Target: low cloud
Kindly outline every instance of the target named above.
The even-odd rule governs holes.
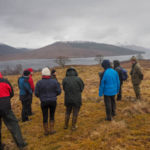
[[[143,1],[139,0],[125,0],[115,0],[111,1],[105,0],[81,0],[83,1],[75,0],[77,1],[71,0],[30,0],[0,0],[0,29],[1,43],[6,43],[18,47],[39,47],[44,46],[51,43],[55,41],[63,40],[81,40],[94,41],[98,42],[115,44],[119,43],[124,44],[130,44],[139,45],[147,47],[150,47],[150,23],[149,19],[150,9],[149,10],[150,1],[144,0]]]

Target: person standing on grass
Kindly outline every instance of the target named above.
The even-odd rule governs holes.
[[[20,128],[18,124],[18,121],[13,112],[11,108],[11,104],[10,100],[14,95],[13,89],[11,85],[8,80],[4,79],[1,73],[0,74],[0,150],[3,150],[4,145],[2,143],[2,138],[1,134],[2,126],[2,118],[4,122],[7,127],[11,133],[13,137],[14,140],[19,148],[22,148],[26,146],[28,144],[23,140]]]
[[[56,79],[57,81],[56,71],[57,70],[53,69],[51,71],[51,77],[52,79]]]
[[[22,103],[22,122],[29,121],[29,117],[28,119],[29,114],[28,112],[31,98],[32,94],[32,90],[30,84],[29,85],[29,80],[30,72],[27,70],[26,69],[23,73],[23,76],[18,79],[18,84],[20,92],[19,95],[20,95],[20,99]]]
[[[114,63],[114,71],[115,69],[118,73],[120,82],[120,86],[119,93],[117,95],[117,99],[119,102],[122,98],[122,88],[123,82],[127,80],[128,77],[127,72],[125,69],[120,66],[120,62],[118,60],[114,60],[113,65]]]
[[[143,75],[142,70],[138,62],[137,61],[136,57],[134,56],[132,56],[131,60],[132,68],[130,73],[133,86],[134,90],[137,100],[140,100],[141,99],[140,88],[141,81],[143,80]]]
[[[41,103],[41,107],[43,115],[43,123],[44,133],[45,135],[57,133],[56,132],[54,129],[54,125],[55,117],[54,119],[55,113],[55,112],[57,104],[57,96],[61,94],[61,90],[60,85],[57,81],[58,80],[53,79],[50,77],[51,73],[48,67],[42,69],[42,80],[38,81],[35,88],[35,95],[40,98]],[[50,122],[49,126],[50,130],[48,128],[48,116],[49,116]],[[49,112],[50,116],[48,115]]]
[[[31,85],[32,93],[33,93],[34,93],[35,87],[34,88],[34,83],[32,77],[33,73],[33,69],[31,68],[26,69],[30,72],[29,81],[30,87]],[[30,98],[30,100],[28,108],[28,114],[29,116],[33,115],[32,110],[32,103],[33,95],[34,94],[32,94]]]
[[[101,81],[99,88],[99,95],[100,97],[104,95],[104,99],[106,111],[106,119],[107,121],[111,121],[113,116],[117,115],[116,114],[116,110],[115,95],[119,93],[120,85],[119,77],[117,72],[113,69],[111,67],[110,62],[109,60],[105,60],[102,62],[102,66],[104,69],[103,75]]]
[[[62,85],[63,83],[63,87],[65,94],[65,104],[66,108],[65,119],[65,124],[64,129],[67,129],[68,127],[68,125],[70,117],[71,112],[73,111],[72,124],[72,130],[75,130],[77,128],[76,125],[78,114],[80,110],[81,104],[82,106],[82,101],[81,94],[84,88],[84,84],[82,80],[78,75],[77,71],[73,68],[69,68],[66,72],[66,76],[63,80]]]

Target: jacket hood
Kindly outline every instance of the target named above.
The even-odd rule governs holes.
[[[102,62],[102,66],[105,70],[112,67],[111,66],[111,65],[109,60],[105,60]]]
[[[3,77],[1,73],[0,71],[0,78],[4,78]]]
[[[113,64],[114,62],[114,68],[116,68],[120,66],[120,62],[118,60],[114,60]]]
[[[67,76],[78,76],[78,75],[77,71],[73,68],[69,68],[68,70],[67,68],[66,75]]]

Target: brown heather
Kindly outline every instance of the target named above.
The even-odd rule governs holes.
[[[117,115],[112,122],[105,122],[105,111],[103,99],[99,100],[98,93],[99,81],[98,72],[103,70],[98,66],[74,66],[79,73],[80,77],[84,80],[85,88],[83,94],[83,104],[78,121],[78,129],[73,132],[70,129],[66,130],[63,129],[64,124],[64,120],[65,108],[63,103],[64,101],[64,92],[58,98],[58,103],[56,113],[56,126],[57,134],[45,137],[43,133],[42,122],[42,116],[40,107],[40,103],[38,98],[34,97],[33,102],[33,111],[35,115],[31,117],[32,121],[25,123],[19,122],[22,132],[24,137],[28,143],[26,150],[149,150],[150,148],[150,68],[150,61],[141,61],[144,71],[144,80],[141,85],[142,91],[142,99],[140,102],[135,101],[135,97],[130,79],[124,83],[123,90],[123,99],[121,102],[117,102]],[[14,112],[19,120],[21,120],[21,104],[19,100],[17,81],[18,76],[8,76],[8,78],[14,87],[15,95],[12,100],[12,107]],[[14,143],[10,134],[3,124],[2,132],[3,136],[2,137],[3,141],[6,145],[5,149],[14,150],[18,149]],[[58,79],[60,84],[65,75],[65,72],[68,67],[63,69],[59,68],[57,69]],[[40,73],[37,73],[33,76],[35,84],[41,77]],[[124,63],[123,65],[129,72],[130,63]],[[71,128],[71,121],[70,126]]]

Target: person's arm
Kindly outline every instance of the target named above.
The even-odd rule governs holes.
[[[104,74],[102,79],[101,82],[100,86],[99,87],[99,95],[100,97],[103,96],[104,90],[105,78],[105,74]]]
[[[27,79],[24,83],[24,87],[26,91],[30,94],[32,94],[32,90],[30,85]]]
[[[60,95],[61,94],[61,90],[60,85],[58,81],[56,81],[56,91],[57,95]]]
[[[35,89],[34,84],[32,77],[29,78],[29,83],[33,92],[34,92]]]
[[[39,88],[39,82],[38,82],[35,87],[35,96],[38,97],[39,97],[40,93]]]
[[[80,78],[79,77],[79,81],[81,92],[82,92],[84,88],[84,83],[82,79]]]
[[[9,86],[10,97],[11,99],[14,95],[14,91],[12,86],[10,82],[7,80],[7,82]]]
[[[116,71],[116,75],[117,87],[117,93],[119,93],[120,87],[120,81],[118,73]]]
[[[62,84],[64,92],[65,90],[65,79],[63,79]]]
[[[142,80],[143,79],[143,75],[142,70],[139,65],[136,69],[138,71],[136,71],[139,76],[140,79]]]

